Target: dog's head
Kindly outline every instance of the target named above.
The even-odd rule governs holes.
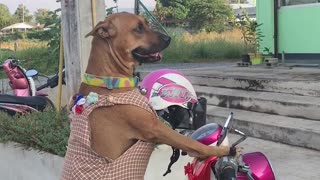
[[[114,51],[120,55],[123,59],[127,61],[131,61],[135,63],[140,63],[155,62],[160,60],[161,56],[160,52],[167,47],[170,43],[171,38],[163,34],[152,30],[146,21],[143,17],[128,13],[117,13],[107,17],[104,21],[99,22],[94,28],[88,35],[92,35],[102,39],[106,40],[106,43],[110,42]]]

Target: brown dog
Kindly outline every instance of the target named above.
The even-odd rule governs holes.
[[[189,153],[195,154],[204,158],[210,156],[221,156],[229,154],[229,147],[211,147],[203,145],[182,135],[171,129],[158,120],[157,116],[140,107],[128,104],[116,105],[100,107],[93,110],[88,116],[88,127],[90,134],[88,140],[90,143],[90,147],[88,151],[92,150],[94,156],[107,158],[113,163],[125,153],[139,141],[166,144],[183,150]],[[158,53],[169,45],[170,41],[169,37],[157,32],[153,32],[143,18],[129,13],[118,13],[108,17],[105,21],[101,22],[88,34],[93,36],[91,52],[87,68],[86,73],[106,77],[133,77],[135,66],[142,62],[148,61],[152,62],[160,59]],[[95,179],[144,179],[140,176],[132,177],[123,177],[115,176],[106,178],[108,173],[123,173],[125,172],[117,172],[117,168],[113,167],[111,172],[107,169],[101,168],[97,171],[98,165],[94,163],[100,163],[102,168],[108,165],[101,165],[101,161],[97,159],[90,164],[95,168],[85,166],[79,169],[77,174],[85,173],[89,171],[94,171],[91,175],[81,177],[76,175],[71,177],[64,175],[74,171],[72,166],[65,165],[63,179]],[[81,84],[79,92],[84,95],[94,92],[100,95],[106,95],[130,92],[133,88],[108,89],[85,84]],[[79,164],[74,163],[78,158],[81,159],[81,152],[78,157],[68,155],[69,150],[69,146],[66,158],[66,164],[72,162],[75,166],[88,161],[79,161]],[[69,142],[81,135],[75,133],[72,128]],[[146,166],[144,166],[132,171],[140,171],[144,173]],[[75,141],[74,146],[80,143]],[[141,99],[146,100],[141,94]],[[102,176],[94,176],[98,174]],[[145,155],[150,157],[150,154]]]

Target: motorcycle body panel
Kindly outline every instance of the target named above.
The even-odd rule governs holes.
[[[9,80],[9,84],[13,91],[16,96],[31,96],[32,94],[29,81],[25,74],[23,69],[19,66],[13,66],[11,62],[11,59],[9,59],[5,61],[2,66],[7,75],[7,76]]]
[[[252,177],[256,180],[275,180],[275,176],[270,162],[266,156],[263,153],[259,152],[251,152],[253,153],[248,153],[243,155],[243,162],[247,164],[250,168],[252,173]],[[247,180],[247,179],[246,175],[242,173],[238,173],[238,180]]]

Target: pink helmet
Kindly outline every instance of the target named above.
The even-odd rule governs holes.
[[[162,69],[160,70],[154,71],[149,74],[143,78],[142,82],[140,83],[140,87],[141,91],[147,98],[152,107],[156,110],[161,110],[173,105],[177,105],[182,107],[188,109],[188,104],[189,102],[193,103],[197,103],[197,96],[195,91],[192,85],[188,79],[180,72],[174,70],[168,69]]]

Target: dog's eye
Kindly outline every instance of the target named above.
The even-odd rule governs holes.
[[[141,23],[137,24],[139,25],[133,30],[140,34],[144,33],[144,29],[145,31],[143,24]]]

